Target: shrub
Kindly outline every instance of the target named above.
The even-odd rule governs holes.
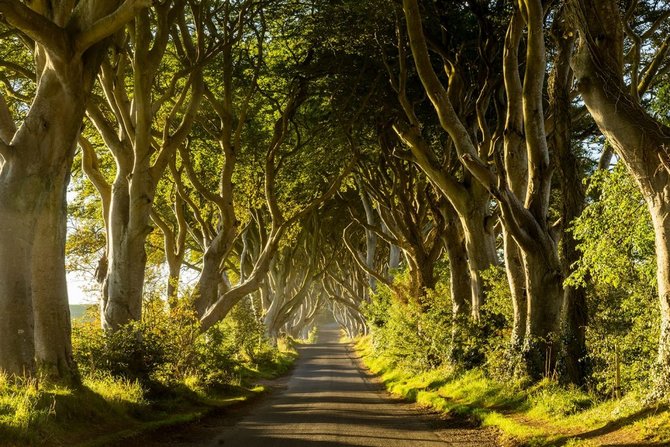
[[[152,330],[152,326],[146,320],[142,322],[131,322],[114,331],[103,331],[100,327],[99,318],[87,318],[87,320],[73,323],[73,351],[74,357],[84,375],[93,375],[106,374],[147,383],[151,381],[153,375],[168,359],[165,343],[165,338],[159,332]]]
[[[159,384],[191,383],[195,386],[208,387],[240,382],[240,377],[244,368],[256,368],[262,365],[274,365],[277,360],[277,350],[267,341],[263,324],[253,314],[250,300],[244,300],[234,307],[226,318],[201,334],[198,318],[187,301],[168,307],[160,298],[145,301],[143,321],[132,322],[113,332],[106,332],[101,329],[97,308],[90,309],[86,318],[73,322],[73,346],[74,356],[84,376],[121,378],[149,386]]]
[[[451,350],[451,302],[446,284],[438,284],[435,291],[429,290],[420,300],[410,295],[409,274],[401,271],[396,277],[392,288],[381,284],[368,302],[363,305],[363,313],[370,324],[374,350],[383,353],[398,364],[417,370],[422,370],[437,367],[449,361]]]

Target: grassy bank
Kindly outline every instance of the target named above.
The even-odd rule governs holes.
[[[245,368],[234,383],[212,387],[204,387],[196,382],[187,380],[176,386],[165,387],[158,385],[149,389],[138,382],[115,378],[110,375],[84,378],[82,387],[74,388],[40,384],[36,381],[13,382],[0,375],[0,446],[100,446],[156,428],[197,419],[210,411],[247,400],[264,392],[265,387],[253,385],[260,380],[274,378],[286,373],[292,365],[296,355],[294,351],[280,352],[272,363],[267,363],[261,368]]]
[[[530,388],[523,388],[520,384],[498,382],[487,378],[483,372],[478,370],[457,374],[447,369],[439,369],[418,373],[400,368],[383,356],[375,355],[369,337],[358,339],[356,347],[367,367],[381,379],[390,392],[446,413],[474,419],[483,425],[497,427],[501,434],[501,445],[516,446],[555,446],[646,445],[653,446],[670,445],[670,412],[667,406],[659,405],[648,406],[643,403],[645,397],[640,393],[629,393],[619,400],[598,400],[579,390],[562,388],[550,381],[544,381]]]

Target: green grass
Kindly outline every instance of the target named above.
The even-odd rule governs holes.
[[[548,379],[528,388],[519,383],[503,383],[490,379],[480,370],[472,370],[459,374],[447,368],[421,372],[409,371],[395,364],[388,358],[374,353],[369,336],[357,340],[356,347],[368,368],[379,377],[389,391],[410,400],[443,412],[475,420],[485,426],[497,427],[501,434],[501,444],[506,445],[551,446],[595,446],[613,442],[640,445],[669,445],[670,441],[670,412],[666,406],[645,406],[643,395],[630,393],[621,399],[600,401],[578,389],[561,387]]]
[[[187,381],[180,385],[162,389],[146,390],[138,382],[106,376],[85,377],[81,387],[70,388],[42,383],[36,380],[9,380],[6,376],[0,375],[0,446],[5,447],[36,445],[61,445],[85,447],[101,446],[168,425],[179,424],[198,419],[210,411],[241,402],[265,392],[265,387],[252,385],[256,380],[273,378],[286,373],[292,365],[296,357],[295,352],[283,352],[276,356],[272,364],[264,364],[262,368],[246,368],[241,375],[239,383],[208,389]]]

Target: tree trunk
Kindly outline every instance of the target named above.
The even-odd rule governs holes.
[[[654,200],[650,207],[655,231],[655,242],[657,258],[657,276],[661,313],[661,325],[658,355],[658,375],[657,380],[660,390],[670,390],[670,384],[670,200],[670,185],[666,184],[662,194]]]
[[[369,269],[374,270],[374,265],[377,246],[377,236],[375,232],[370,230],[366,230],[366,264]],[[359,192],[366,216],[366,221],[368,225],[373,226],[376,224],[375,213],[367,193],[362,186],[360,182],[358,182]],[[369,277],[369,285],[370,289],[373,293],[376,292],[376,279],[371,274]]]
[[[177,264],[169,263],[169,272],[167,286],[167,294],[168,302],[172,305],[176,304],[178,299],[178,293],[180,277],[181,269],[181,261]]]
[[[470,289],[469,268],[467,260],[467,253],[464,245],[462,231],[455,225],[449,225],[445,234],[447,254],[449,262],[450,272],[450,293],[452,301],[452,312],[455,320],[467,316],[470,304]]]
[[[417,260],[418,262],[418,272],[417,270],[418,278],[418,287],[419,295],[415,295],[420,297],[425,295],[428,290],[434,290],[437,280],[436,281],[434,270],[435,270],[435,266],[434,262],[430,259],[425,258],[421,258]]]
[[[524,250],[523,255],[524,266],[528,296],[527,307],[527,321],[523,349],[525,373],[529,375],[531,379],[536,380],[549,376],[555,373],[560,325],[561,308],[563,299],[562,280],[559,262],[555,250],[548,250],[538,245],[537,250]]]
[[[469,275],[469,267],[463,232],[454,209],[453,214],[446,213],[447,222],[445,234],[445,245],[449,262],[450,280],[450,292],[452,303],[452,336],[451,359],[456,363],[460,363],[465,356],[463,339],[464,335],[463,326],[468,321],[469,308],[471,304],[471,283]]]
[[[228,253],[230,249],[230,244],[233,242],[235,234],[235,227],[227,228],[228,231],[219,231],[215,237],[207,248],[203,257],[203,265],[193,297],[195,308],[199,315],[203,315],[208,308],[215,303],[219,296],[219,286],[222,280],[222,275],[220,267],[224,258]]]
[[[553,61],[554,68],[548,81],[549,110],[553,118],[554,128],[549,141],[553,149],[554,160],[559,172],[561,200],[561,218],[563,222],[560,235],[559,256],[563,277],[567,278],[573,272],[574,266],[581,256],[577,248],[577,242],[569,229],[573,221],[582,213],[585,203],[585,189],[583,183],[584,176],[579,162],[572,149],[572,126],[570,112],[571,102],[569,93],[573,80],[569,63],[574,44],[574,38],[568,38],[569,30],[565,29],[565,20],[555,20],[552,29],[552,36],[557,49]],[[563,331],[561,362],[564,366],[563,376],[570,383],[580,386],[584,385],[589,372],[586,343],[586,328],[588,321],[586,290],[580,286],[564,286]]]
[[[480,317],[480,308],[484,301],[484,286],[481,272],[487,269],[493,265],[497,265],[494,234],[487,226],[489,218],[483,205],[473,209],[465,216],[461,216],[461,223],[464,231],[465,241],[465,246],[467,251],[471,292],[471,311],[473,320],[478,321]]]
[[[524,136],[523,109],[523,88],[519,71],[519,48],[523,30],[521,14],[518,9],[510,20],[506,34],[503,58],[503,77],[507,102],[504,138],[504,158],[505,178],[509,188],[516,197],[523,198],[527,196],[528,176],[529,168]],[[526,281],[520,247],[510,230],[503,225],[503,238],[505,267],[513,305],[513,319],[510,343],[511,357],[515,358],[516,354],[520,353],[523,345],[527,321],[527,298]]]
[[[103,286],[101,313],[103,329],[114,330],[131,321],[141,320],[144,278],[147,258],[145,248],[146,237],[150,232],[149,220],[151,211],[152,196],[151,189],[137,184],[143,175],[137,173],[129,179],[120,170],[113,187],[109,223],[109,267]]]
[[[506,273],[512,298],[513,314],[512,330],[510,342],[510,347],[513,353],[521,350],[526,332],[528,304],[527,297],[525,271],[523,264],[523,259],[518,245],[508,230],[503,231],[504,245],[504,250]]]
[[[78,372],[72,355],[71,332],[71,320],[69,306],[65,264],[66,223],[67,217],[66,192],[69,181],[69,163],[61,168],[66,172],[59,172],[54,181],[54,187],[50,192],[37,220],[36,234],[33,250],[32,277],[32,289],[35,325],[34,332],[37,364],[38,370],[48,378],[70,383],[78,383]],[[72,156],[75,150],[70,150]]]
[[[35,335],[32,273],[34,256],[33,251],[38,217],[42,211],[43,204],[49,200],[60,200],[57,204],[48,203],[53,207],[65,207],[63,189],[64,176],[70,171],[71,155],[79,130],[84,111],[85,92],[73,91],[70,86],[61,84],[61,74],[52,69],[46,69],[40,78],[36,98],[25,121],[12,140],[12,154],[6,158],[0,175],[0,291],[0,369],[11,374],[30,375],[35,372]],[[39,250],[58,254],[62,249],[60,237],[50,239],[54,246],[39,245]],[[46,354],[58,340],[42,339],[40,343],[41,355],[52,357]],[[65,234],[64,220],[55,219],[57,233]],[[63,262],[63,256],[52,259],[40,259],[39,262]],[[55,305],[41,300],[39,306]],[[68,298],[66,294],[57,296],[61,301]],[[63,272],[65,267],[55,266],[56,270]],[[54,345],[54,357],[60,347]],[[58,281],[63,279],[55,278],[48,281]],[[54,233],[54,228],[45,231]],[[59,194],[52,193],[55,188]],[[39,310],[41,316],[44,309]]]
[[[389,263],[388,267],[390,271],[392,270],[396,270],[400,267],[401,252],[400,248],[397,246],[389,243],[389,259],[388,263]]]
[[[0,316],[0,370],[16,374],[31,374],[34,370],[35,341],[32,287],[33,267],[39,271],[42,260],[33,263],[33,248],[37,219],[46,200],[65,200],[63,192],[71,166],[73,150],[80,131],[86,103],[108,43],[107,39],[132,19],[138,9],[148,6],[144,1],[127,1],[116,10],[119,1],[89,3],[85,8],[74,7],[71,2],[32,2],[29,7],[20,2],[0,4],[5,20],[35,41],[35,67],[38,74],[36,93],[25,120],[8,145],[3,142],[3,157],[5,161],[0,170]],[[58,324],[69,324],[66,317],[66,292],[60,284],[56,303],[51,303],[57,316],[43,319],[46,304],[41,291],[39,301],[39,357],[51,359],[67,356],[62,337],[70,330],[66,327],[56,328]],[[55,254],[62,252],[62,237],[40,240],[37,250]],[[65,235],[65,219],[54,218],[56,234]],[[59,334],[55,340],[42,339],[42,333],[52,330]],[[54,273],[59,277],[51,279],[62,283],[63,268],[56,265]],[[55,213],[65,208],[65,203],[49,203]],[[44,20],[37,27],[34,22],[35,15]],[[63,258],[59,256],[51,262],[61,263]],[[50,320],[49,329],[43,324],[45,319]]]
[[[35,223],[35,212],[36,200],[30,198],[40,197],[36,194],[25,193],[38,187],[38,181],[33,177],[24,177],[14,165],[10,171],[6,162],[0,175],[0,253],[0,370],[9,374],[21,376],[34,374],[35,364],[34,325],[31,280],[32,249]]]

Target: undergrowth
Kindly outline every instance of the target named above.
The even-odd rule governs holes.
[[[521,382],[499,381],[489,377],[482,367],[460,372],[445,365],[436,369],[414,370],[398,363],[394,358],[375,351],[370,335],[357,340],[356,349],[362,354],[364,362],[371,371],[379,376],[389,391],[410,400],[446,413],[475,420],[485,426],[497,427],[501,434],[501,444],[515,446],[588,446],[603,445],[602,440],[609,440],[618,444],[651,445],[670,445],[670,413],[664,404],[646,405],[643,393],[630,392],[618,400],[598,398],[576,388],[567,388],[547,379],[529,387]]]
[[[185,309],[165,309],[158,303],[149,303],[145,319],[110,335],[102,331],[94,309],[86,319],[74,322],[73,335],[74,354],[81,374],[81,384],[69,386],[57,385],[41,379],[24,380],[0,375],[0,446],[52,445],[85,446],[105,445],[148,429],[195,419],[213,409],[239,402],[264,391],[264,387],[253,385],[260,379],[269,379],[287,373],[298,353],[283,339],[275,346],[265,339],[263,326],[257,323],[244,303],[234,309],[225,320],[202,334],[196,326],[197,322]]]

